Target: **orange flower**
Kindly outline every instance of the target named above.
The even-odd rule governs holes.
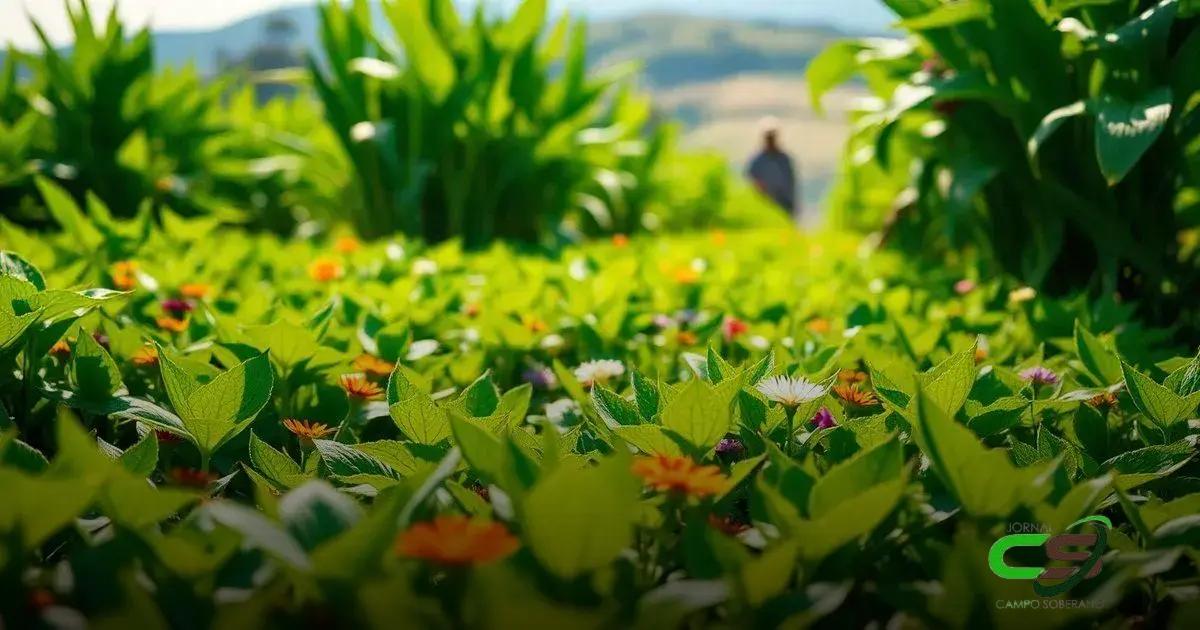
[[[847,369],[839,371],[838,376],[838,381],[842,383],[851,384],[862,383],[867,379],[867,375],[860,371]]]
[[[546,323],[535,315],[526,314],[521,316],[522,325],[528,330],[533,333],[538,333],[545,332],[548,328]]]
[[[673,273],[673,277],[676,283],[683,285],[692,285],[697,283],[700,279],[700,275],[692,266],[682,266],[675,269]]]
[[[56,357],[63,358],[69,356],[71,352],[71,347],[65,339],[61,339],[53,344],[49,350],[49,354]]]
[[[209,295],[211,291],[211,286],[203,283],[190,283],[179,286],[179,293],[182,297],[199,300],[203,299]]]
[[[394,369],[394,364],[369,354],[362,354],[353,360],[352,364],[355,370],[363,373],[371,378],[380,379],[389,377]]]
[[[442,515],[429,522],[416,523],[398,536],[395,548],[399,556],[422,559],[444,565],[457,566],[480,565],[498,561],[514,553],[520,546],[519,541],[501,523],[458,515]]]
[[[338,279],[344,275],[344,269],[340,262],[331,258],[323,257],[317,259],[310,263],[307,270],[310,278],[318,282],[329,282]]]
[[[976,364],[980,364],[984,362],[988,357],[988,350],[983,347],[976,347],[974,354],[974,360]]]
[[[187,331],[189,323],[186,318],[180,319],[168,316],[164,316],[156,319],[156,323],[159,328],[170,332],[179,333]]]
[[[216,475],[201,470],[181,467],[172,468],[168,473],[168,477],[174,484],[192,488],[205,489],[213,482],[217,479]]]
[[[157,365],[159,357],[157,349],[153,346],[146,345],[142,347],[132,355],[131,360],[134,365],[140,367],[149,367]]]
[[[113,264],[110,269],[110,275],[112,278],[114,287],[119,290],[126,291],[136,288],[137,284],[137,276],[138,264],[133,261],[120,261]]]
[[[727,236],[725,232],[721,230],[714,230],[711,234],[712,241],[715,245],[720,246],[724,246],[727,241]]]
[[[360,242],[353,236],[342,236],[337,239],[334,244],[334,249],[341,254],[350,254],[359,250],[361,246]]]
[[[849,405],[859,407],[869,407],[877,405],[878,401],[873,392],[861,390],[857,385],[842,384],[833,387],[832,390],[836,395]]]
[[[335,428],[322,423],[316,423],[308,421],[292,419],[284,419],[282,423],[286,429],[298,437],[302,445],[306,447],[312,447],[314,439],[320,439],[336,432]]]
[[[1115,408],[1120,404],[1117,398],[1112,392],[1104,392],[1093,397],[1087,402],[1094,407],[1101,410]]]
[[[698,342],[698,337],[693,331],[680,331],[676,336],[678,344],[682,346],[695,346]]]
[[[721,472],[719,467],[710,465],[698,465],[689,458],[684,456],[657,455],[636,457],[631,469],[635,474],[643,478],[644,484],[656,490],[674,492],[695,497],[700,497],[719,494],[727,488],[728,480]]]
[[[619,233],[612,235],[612,242],[613,246],[619,249],[627,247],[629,243],[629,239],[627,235]]]
[[[345,374],[340,377],[340,383],[342,387],[350,397],[362,400],[373,400],[378,398],[383,395],[383,390],[377,385],[371,382],[362,374]]]
[[[827,319],[821,318],[814,318],[808,322],[806,326],[809,331],[818,334],[823,334],[828,333],[831,329],[831,324]]]
[[[474,303],[468,303],[463,308],[463,313],[469,318],[474,318],[478,316],[481,312],[481,308],[478,304]]]

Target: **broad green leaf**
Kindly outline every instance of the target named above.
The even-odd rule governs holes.
[[[362,517],[362,509],[352,498],[339,492],[325,481],[313,480],[289,492],[279,500],[279,516],[291,535],[306,551],[310,551],[353,527]]]
[[[531,551],[544,567],[561,578],[569,579],[606,566],[632,543],[635,523],[638,517],[637,505],[640,485],[630,472],[628,457],[606,459],[599,467],[589,468],[559,467],[533,487],[525,498],[521,523]]]
[[[975,349],[974,345],[968,350],[954,354],[928,371],[919,376],[918,381],[923,390],[937,406],[952,418],[964,404],[974,384],[977,371],[975,360]]]
[[[413,394],[389,407],[389,413],[395,424],[407,438],[420,444],[435,445],[443,442],[450,437],[450,422],[447,412],[436,404],[428,395],[421,392]]]
[[[121,375],[117,364],[103,347],[89,334],[81,333],[73,349],[72,363],[79,394],[85,399],[102,401],[108,399],[122,387]]]
[[[879,524],[895,507],[903,494],[907,479],[903,476],[881,483],[844,500],[833,506],[819,518],[809,521],[802,521],[796,524],[793,538],[798,541],[801,556],[812,563],[816,563],[844,545],[874,530]]]
[[[1172,94],[1170,88],[1164,86],[1151,91],[1136,102],[1128,102],[1113,94],[1104,94],[1096,105],[1095,141],[1097,154],[1101,170],[1110,185],[1116,185],[1133,169],[1161,134],[1171,116],[1172,108]]]
[[[1121,362],[1115,353],[1082,326],[1077,319],[1075,326],[1074,337],[1076,351],[1081,361],[1092,377],[1102,386],[1106,386],[1121,382],[1123,376]]]
[[[736,391],[736,383],[732,382],[733,386],[721,386],[713,387],[698,379],[692,379],[676,397],[667,404],[662,413],[662,424],[664,428],[674,431],[700,451],[706,451],[717,443],[728,431],[732,420],[731,407],[732,396]]]
[[[925,391],[923,386],[918,385],[918,394],[915,398],[914,439],[967,513],[979,517],[1007,517],[1018,505],[1037,502],[1049,489],[1037,480],[1041,471],[1035,468],[1014,468],[1004,451],[984,447],[970,430],[954,421]]]
[[[909,31],[922,31],[954,27],[970,22],[986,19],[991,13],[991,4],[982,0],[961,0],[953,3],[941,3],[934,5],[934,8],[918,16],[901,20],[896,26]]]
[[[217,522],[239,533],[248,545],[264,550],[273,557],[286,563],[295,569],[306,570],[310,567],[310,560],[305,550],[287,531],[258,511],[228,500],[218,500],[206,504],[203,509]]]
[[[313,440],[323,462],[335,476],[348,477],[358,475],[370,475],[397,478],[397,474],[389,467],[371,455],[352,446],[329,440]]]
[[[453,87],[457,78],[457,72],[452,58],[443,45],[432,24],[425,0],[398,0],[384,5],[386,14],[404,50],[408,62],[435,102],[444,100]]]
[[[260,354],[220,374],[203,384],[169,358],[164,350],[160,349],[159,360],[168,395],[186,431],[203,453],[210,453],[249,426],[250,422],[269,401],[273,387],[273,373],[267,353]]]
[[[678,441],[682,438],[675,438],[660,426],[652,424],[642,424],[631,426],[619,426],[614,428],[615,434],[644,453],[655,455],[667,455],[676,456],[684,454]]]
[[[809,507],[808,512],[811,518],[818,519],[830,512],[849,497],[856,496],[881,483],[899,478],[902,474],[903,458],[900,442],[897,438],[882,443],[871,449],[856,454],[853,458],[834,467],[818,479],[809,497]]]
[[[0,277],[5,276],[17,278],[29,283],[38,291],[43,291],[46,287],[43,275],[34,265],[15,252],[7,251],[0,251]]]
[[[1166,387],[1159,384],[1126,363],[1122,363],[1122,367],[1125,386],[1138,409],[1147,416],[1149,420],[1166,434],[1170,434],[1176,425],[1186,420],[1195,410],[1200,399],[1194,394],[1187,397],[1180,396]]]
[[[629,426],[641,424],[641,417],[635,404],[625,399],[603,385],[598,385],[592,389],[591,395],[594,406],[601,417],[610,427]]]
[[[170,488],[156,488],[147,483],[145,479],[121,474],[104,486],[100,493],[100,502],[102,511],[114,520],[128,528],[137,529],[153,526],[177,514],[188,505],[199,500],[200,496],[194,492]]]
[[[288,455],[275,449],[251,432],[248,449],[250,461],[255,470],[271,482],[277,489],[286,490],[302,485],[307,478],[298,464],[291,459]]]
[[[92,503],[98,488],[96,483],[82,483],[76,478],[32,477],[14,470],[0,469],[0,486],[6,489],[5,509],[0,510],[0,531],[16,535],[25,549],[30,550],[37,547],[50,536],[68,525]]]
[[[158,439],[153,431],[148,431],[140,441],[120,455],[119,460],[123,467],[132,474],[143,479],[150,476],[156,468],[158,463]]]

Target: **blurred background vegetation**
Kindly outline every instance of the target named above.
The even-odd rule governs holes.
[[[696,4],[730,9],[700,15],[654,14],[586,22],[562,16],[543,0],[525,0],[502,10],[469,10],[451,0],[328,1],[279,11],[205,33],[127,32],[116,18],[94,20],[84,3],[72,10],[73,44],[64,48],[42,34],[40,48],[9,49],[0,66],[0,201],[6,220],[44,226],[71,220],[47,213],[36,182],[40,176],[59,183],[97,216],[204,215],[258,229],[310,237],[348,225],[366,238],[401,233],[435,242],[457,237],[474,249],[500,238],[547,250],[590,236],[786,224],[786,217],[749,188],[739,170],[758,142],[755,124],[765,114],[782,118],[785,144],[800,160],[808,226],[823,217],[835,228],[860,232],[925,264],[974,259],[983,277],[1004,273],[1053,296],[1084,292],[1135,301],[1157,322],[1198,321],[1200,197],[1200,0],[882,0],[892,17],[863,24],[858,39],[830,27],[755,21],[755,2]]]

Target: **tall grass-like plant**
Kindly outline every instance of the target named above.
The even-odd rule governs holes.
[[[1186,236],[1200,225],[1200,23],[1195,1],[1077,2],[1021,0],[886,0],[910,36],[905,40],[845,41],[826,51],[807,72],[814,98],[854,75],[862,76],[879,100],[859,114],[847,152],[842,182],[833,198],[833,213],[842,224],[877,224],[886,217],[891,223],[887,236],[904,250],[942,255],[949,249],[978,247],[990,252],[997,266],[1040,288],[1056,291],[1084,288],[1156,300],[1194,294],[1198,259]]]
[[[642,182],[621,168],[630,156],[655,155],[640,137],[649,112],[622,99],[612,102],[607,98],[624,74],[619,71],[593,77],[587,72],[584,25],[562,20],[546,34],[546,1],[528,0],[506,19],[490,19],[481,11],[461,17],[449,0],[387,0],[382,6],[392,33],[375,32],[365,0],[348,5],[328,1],[320,7],[324,59],[311,59],[311,74],[330,121],[353,162],[360,197],[351,214],[358,231],[371,236],[399,231],[436,241],[459,236],[471,248],[499,238],[542,243],[553,240],[555,231],[573,208],[584,208],[602,227],[624,222],[626,213],[611,193],[619,186],[624,194]]]

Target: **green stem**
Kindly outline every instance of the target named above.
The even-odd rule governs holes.
[[[785,454],[790,458],[793,452],[793,446],[794,438],[796,407],[786,407],[787,431],[784,448]]]

